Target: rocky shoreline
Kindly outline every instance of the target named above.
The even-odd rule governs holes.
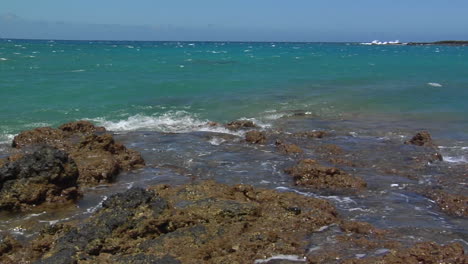
[[[192,174],[190,183],[175,186],[164,184],[143,188],[134,187],[111,196],[104,200],[101,207],[84,220],[70,220],[47,226],[38,234],[26,241],[19,241],[7,232],[0,232],[0,263],[6,263],[422,263],[468,263],[464,245],[456,242],[440,244],[430,241],[406,242],[398,231],[377,228],[368,223],[349,219],[339,213],[333,203],[322,198],[256,187],[246,184],[223,184]],[[245,132],[245,138],[234,144],[236,148],[250,146],[274,152],[290,165],[283,168],[286,179],[293,186],[325,195],[364,195],[366,190],[376,188],[362,173],[368,171],[384,175],[389,174],[421,181],[426,171],[438,169],[437,183],[410,187],[410,191],[432,199],[439,207],[440,212],[463,219],[468,216],[468,198],[463,188],[456,187],[453,181],[444,181],[444,175],[451,173],[455,179],[467,177],[464,168],[441,168],[432,166],[443,160],[429,132],[421,131],[405,142],[378,145],[389,153],[385,160],[372,159],[378,148],[352,151],[328,142],[340,143],[331,131],[304,131],[292,133],[274,130],[260,130],[253,122],[238,120],[225,125],[214,123],[209,125]],[[83,188],[113,183],[119,173],[143,168],[147,164],[140,153],[126,147],[105,130],[86,121],[77,121],[55,128],[39,128],[21,133],[13,139],[13,153],[0,161],[0,210],[13,213],[61,210],[74,204],[85,195]],[[224,137],[226,141],[237,141],[236,137]]]

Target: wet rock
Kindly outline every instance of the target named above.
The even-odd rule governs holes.
[[[257,128],[257,127],[254,122],[253,122],[249,120],[236,120],[238,121],[233,121],[229,123],[226,124],[226,128],[230,129],[231,130],[248,129],[253,128]]]
[[[50,259],[68,261],[62,263],[72,263],[75,259],[80,263],[250,263],[255,260],[280,254],[303,254],[307,244],[304,236],[323,226],[338,222],[336,210],[329,202],[292,193],[282,193],[271,190],[256,189],[248,185],[226,186],[209,181],[177,187],[162,185],[154,187],[149,191],[141,189],[133,189],[113,196],[103,203],[103,207],[89,219],[67,230],[54,230],[42,233],[35,243],[55,237],[55,243],[46,242],[51,248],[41,247],[39,263],[53,263]]]
[[[344,154],[344,150],[340,147],[336,145],[332,144],[326,144],[319,146],[316,150],[317,152],[324,155],[333,156],[340,155]]]
[[[322,138],[328,135],[328,132],[324,131],[310,131],[306,132],[303,132],[294,134],[294,135],[299,137],[314,138]]]
[[[254,144],[262,144],[266,143],[266,136],[264,132],[256,131],[249,131],[248,133],[247,131],[245,138],[247,142]]]
[[[435,146],[432,140],[432,138],[429,132],[425,131],[421,131],[423,132],[419,132],[410,140],[405,142],[405,144],[410,144],[418,146],[422,146],[433,147]]]
[[[298,146],[294,144],[286,144],[279,140],[278,139],[275,143],[276,146],[280,152],[287,154],[296,154],[303,153],[303,150]]]
[[[295,167],[284,170],[293,177],[296,185],[300,185],[307,186],[318,189],[358,189],[365,188],[367,185],[361,178],[355,177],[337,168],[322,166],[317,161],[309,159],[303,159]]]
[[[448,214],[460,217],[468,217],[468,196],[453,194],[438,190],[429,190],[426,195],[427,196],[436,202],[436,203],[441,210]]]
[[[144,161],[139,153],[129,149],[114,140],[111,134],[94,134],[98,132],[104,133],[105,129],[101,127],[96,127],[87,121],[78,121],[65,124],[56,129],[45,127],[23,132],[16,136],[13,141],[13,147],[20,149],[29,146],[39,144],[46,144],[65,151],[76,162],[79,172],[79,184],[84,185],[91,185],[112,182],[120,171],[125,170],[129,170],[144,166]]]
[[[64,124],[59,127],[59,129],[65,132],[74,133],[86,133],[91,134],[97,132],[106,132],[106,130],[104,127],[100,127],[94,126],[91,122],[82,120],[80,121],[72,122]]]
[[[383,234],[384,232],[385,231],[376,228],[370,224],[365,222],[347,221],[343,221],[340,225],[341,230],[342,230],[346,232],[352,232],[356,234]]]
[[[174,258],[170,256],[158,257],[151,255],[146,255],[141,253],[132,256],[116,257],[114,262],[112,263],[123,264],[180,264],[181,262]]]
[[[365,264],[378,263],[399,264],[403,263],[414,264],[424,263],[431,264],[445,263],[462,264],[468,263],[468,257],[465,255],[463,247],[459,244],[455,243],[444,246],[429,242],[417,243],[414,247],[407,249],[393,250],[388,254],[382,257],[374,257],[359,259],[347,260],[341,263],[348,264]]]
[[[78,170],[74,161],[64,152],[49,146],[39,146],[30,154],[26,154],[16,161],[8,163],[0,169],[0,209],[13,210],[39,205],[45,202],[52,203],[57,203],[77,200],[80,194],[76,188],[78,176]]]
[[[115,142],[113,138],[110,134],[96,135],[92,134],[85,137],[77,144],[69,149],[70,155],[76,162],[80,172],[79,183],[82,184],[94,184],[112,182],[120,171],[124,170],[128,170],[141,167],[144,163],[144,161],[138,152],[128,149],[120,143]]]
[[[16,248],[20,247],[20,245],[14,238],[9,235],[5,235],[0,233],[0,257],[8,253]]]

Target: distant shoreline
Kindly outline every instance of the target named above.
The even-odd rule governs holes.
[[[193,43],[217,43],[221,42],[226,43],[290,43],[313,44],[348,44],[346,43],[357,44],[367,43],[371,44],[371,42],[345,41],[335,42],[337,41],[251,41],[247,40],[243,41],[239,40],[176,40],[104,40],[106,39],[98,40],[88,40],[80,39],[76,40],[70,39],[33,39],[11,38],[0,37],[0,41],[36,41],[41,42],[45,41],[70,42],[120,42],[125,43],[144,42],[148,43],[155,42],[170,42]],[[423,45],[436,45],[459,46],[468,46],[468,40],[441,40],[443,41],[425,42],[413,42],[389,43],[383,45],[410,45],[414,46]]]
[[[439,45],[458,46],[468,46],[468,41],[463,41],[447,40],[443,40],[445,41],[427,42],[409,42],[405,45],[415,45],[413,46],[420,45]]]

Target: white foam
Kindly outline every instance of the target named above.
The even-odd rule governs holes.
[[[212,137],[214,138],[211,138],[208,142],[213,145],[217,146],[221,144],[226,141],[225,139],[216,137]]]
[[[0,58],[0,61],[7,61],[9,59],[4,58]]]
[[[468,161],[465,156],[452,157],[450,156],[443,156],[443,161],[451,163],[468,163]]]
[[[169,133],[185,133],[198,131],[205,132],[212,132],[237,135],[242,137],[245,133],[241,131],[232,131],[220,126],[209,126],[209,120],[203,120],[185,111],[171,111],[173,112],[168,112],[161,115],[145,116],[140,114],[128,117],[126,120],[110,121],[103,118],[88,119],[93,121],[111,131],[153,131]]]
[[[10,144],[14,138],[16,136],[13,134],[0,134],[0,144]]]
[[[265,263],[266,263],[272,260],[286,260],[295,261],[306,262],[306,258],[295,255],[285,255],[279,254],[281,255],[276,255],[266,259],[258,259],[254,261],[254,264]]]
[[[73,70],[69,72],[82,72],[87,71],[83,69],[79,69],[77,70]]]
[[[442,84],[433,82],[429,82],[431,83],[427,83],[427,85],[434,87],[442,87]]]

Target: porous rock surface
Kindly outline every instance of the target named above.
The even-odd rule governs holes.
[[[11,210],[24,209],[45,203],[61,203],[75,200],[79,197],[79,193],[76,187],[78,178],[78,169],[74,161],[65,152],[46,145],[42,145],[34,148],[31,153],[25,154],[19,158],[8,162],[0,168],[0,210]]]
[[[351,175],[337,168],[320,165],[316,160],[308,159],[300,160],[298,164],[291,168],[284,170],[293,177],[296,185],[308,186],[317,189],[358,189],[365,188],[367,184],[360,178]]]
[[[13,141],[12,146],[19,149],[38,144],[46,144],[66,152],[75,162],[79,171],[78,183],[82,185],[91,185],[112,182],[120,171],[133,169],[144,166],[144,160],[138,152],[128,149],[120,143],[114,141],[112,135],[104,133],[105,129],[102,127],[97,127],[87,121],[78,121],[65,124],[56,129],[48,127],[38,128],[23,132],[16,136]]]
[[[85,222],[71,225],[59,225],[43,232],[40,237],[33,241],[29,249],[8,254],[11,259],[34,261],[38,263],[252,263],[257,259],[263,259],[280,254],[304,254],[307,244],[303,235],[312,233],[319,228],[337,222],[337,214],[333,206],[327,201],[298,195],[293,193],[282,193],[271,190],[257,189],[247,185],[227,186],[208,181],[179,187],[157,186],[149,190],[134,188],[123,193],[112,196],[103,203],[103,207]]]

